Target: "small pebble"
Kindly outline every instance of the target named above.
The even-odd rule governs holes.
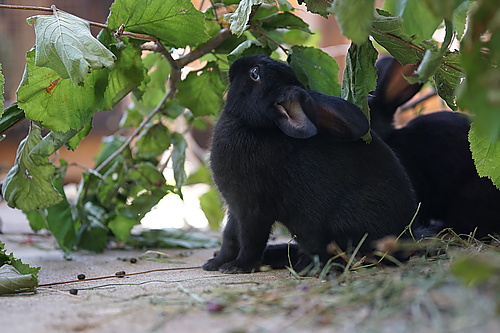
[[[135,264],[133,263],[137,263],[137,259],[135,258],[130,258],[130,263]]]
[[[126,275],[125,271],[119,271],[115,273],[116,276],[120,278],[122,278]]]
[[[78,274],[77,276],[78,280],[84,280],[86,278],[85,274]]]
[[[208,301],[206,305],[207,305],[207,311],[210,313],[218,313],[224,310],[224,305],[218,302],[214,301]]]
[[[70,288],[69,293],[72,295],[77,295],[78,293],[78,289],[73,289],[75,288],[71,289]]]

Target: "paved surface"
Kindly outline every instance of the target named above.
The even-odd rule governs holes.
[[[61,251],[56,249],[53,238],[48,235],[34,235],[22,213],[11,209],[0,203],[0,214],[3,224],[0,240],[6,244],[7,252],[14,252],[16,257],[33,266],[40,266],[39,278],[40,284],[76,280],[77,274],[85,274],[87,278],[113,275],[122,270],[128,273],[145,271],[155,269],[192,267],[196,268],[175,271],[159,272],[120,278],[81,282],[68,285],[59,285],[51,287],[39,287],[37,293],[31,294],[0,297],[0,320],[2,333],[27,332],[225,332],[254,331],[281,332],[287,324],[286,319],[271,315],[259,318],[239,312],[219,314],[208,312],[206,303],[210,298],[210,291],[219,288],[246,288],[253,285],[268,283],[291,278],[285,270],[241,275],[227,275],[216,272],[206,272],[198,267],[213,255],[213,249],[193,251],[188,257],[179,257],[185,251],[177,250],[162,251],[172,255],[171,260],[184,262],[184,264],[164,263],[140,260],[133,264],[123,258],[140,257],[145,251],[108,250],[103,255],[80,251],[72,254],[72,260],[65,260]],[[70,288],[80,289],[76,296],[70,295]]]

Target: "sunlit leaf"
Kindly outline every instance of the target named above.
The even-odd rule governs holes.
[[[63,79],[70,78],[75,86],[86,79],[86,74],[91,70],[114,66],[115,55],[105,47],[96,39],[91,35],[89,23],[73,15],[61,11],[57,11],[52,15],[40,15],[28,18],[28,23],[34,24],[36,36],[36,50],[35,65],[42,67],[47,67],[52,69]]]
[[[196,9],[193,5],[190,0],[144,0],[140,1],[132,0],[116,0],[111,7],[108,22],[109,29],[117,30],[123,23],[126,31],[151,35],[160,39],[164,44],[175,47],[184,47],[187,45],[195,46],[210,39],[205,30],[205,19],[204,14]]]
[[[237,9],[234,13],[226,14],[225,18],[230,24],[230,29],[233,34],[240,36],[246,30],[248,26],[247,24],[253,5],[257,5],[265,3],[271,4],[274,3],[274,0],[242,0],[239,4]]]

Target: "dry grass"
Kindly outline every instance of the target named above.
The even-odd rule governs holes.
[[[500,331],[500,242],[494,236],[486,242],[477,240],[472,236],[459,236],[447,230],[434,238],[418,242],[399,243],[399,250],[417,251],[415,256],[407,262],[392,267],[362,263],[354,259],[354,255],[337,254],[346,260],[345,270],[334,277],[326,274],[326,268],[315,277],[302,278],[292,272],[289,279],[269,284],[250,284],[225,285],[197,296],[206,302],[198,302],[199,306],[207,307],[207,311],[217,313],[238,312],[249,315],[268,316],[284,315],[288,320],[282,329],[302,329],[321,328],[345,331],[382,332],[450,332]]]

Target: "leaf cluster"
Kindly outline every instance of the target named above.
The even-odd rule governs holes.
[[[20,292],[33,291],[38,284],[38,273],[41,267],[32,267],[27,264],[24,264],[21,260],[14,257],[13,253],[7,254],[4,247],[4,243],[0,242],[0,294],[6,294]]]

